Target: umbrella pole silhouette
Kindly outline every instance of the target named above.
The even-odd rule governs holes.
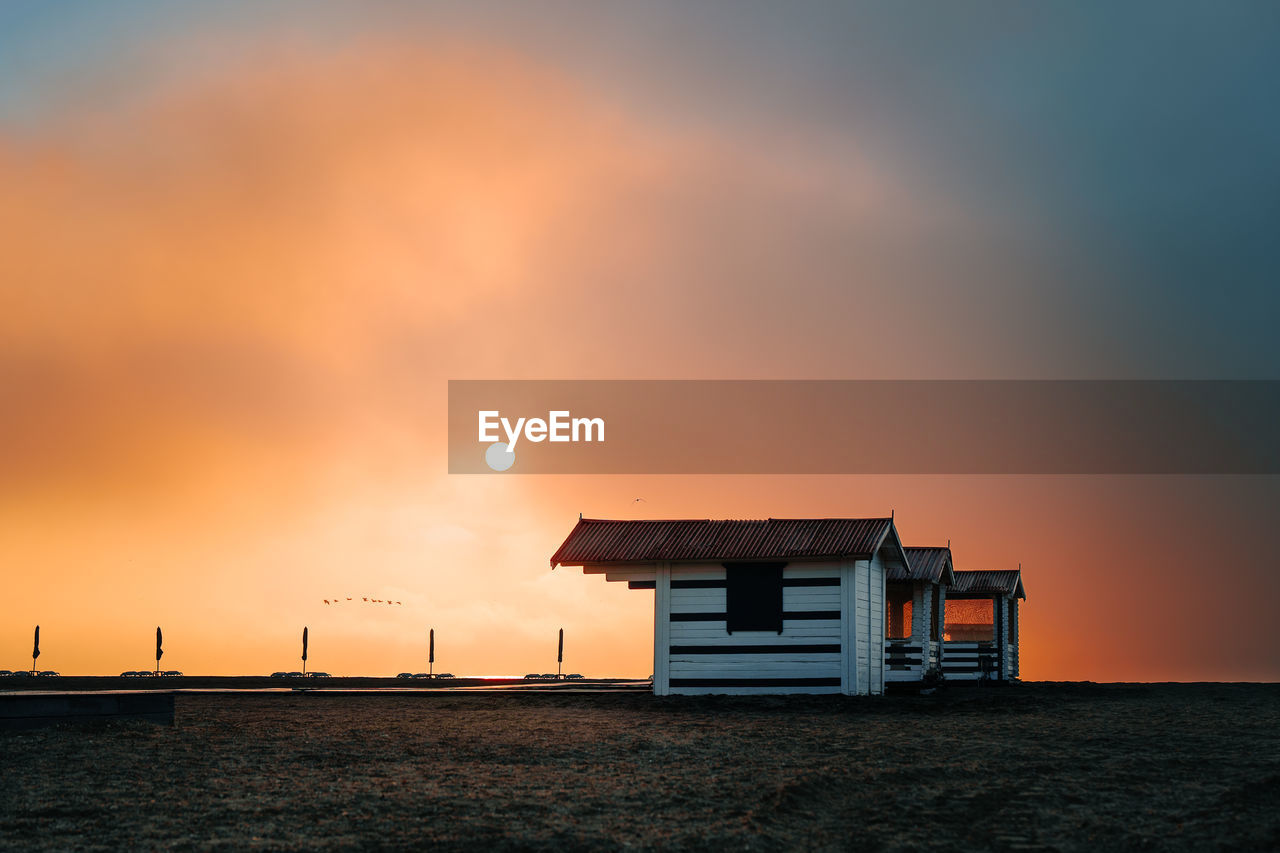
[[[559,637],[557,659],[557,679],[561,679],[562,673],[563,652],[564,644],[564,633],[563,628],[559,628]]]

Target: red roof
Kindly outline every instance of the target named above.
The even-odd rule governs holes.
[[[879,549],[893,529],[892,518],[863,519],[672,520],[617,520],[581,519],[551,559],[551,566],[669,561],[758,560],[765,559],[810,560],[852,558],[867,559]]]
[[[913,579],[921,579],[935,583],[944,582],[948,583],[952,582],[951,572],[952,562],[950,547],[906,547],[905,551],[910,569],[909,575],[896,566],[890,566],[887,575],[887,580],[894,581]]]
[[[974,571],[955,571],[955,581],[949,592],[956,593],[1003,595],[1013,595],[1019,598],[1027,598],[1022,584],[1020,570],[976,570]]]

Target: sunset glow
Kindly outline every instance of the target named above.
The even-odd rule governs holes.
[[[112,30],[95,53],[0,88],[0,668],[28,668],[32,627],[41,625],[42,666],[75,675],[152,668],[156,625],[164,627],[164,666],[200,674],[260,674],[299,667],[298,633],[310,627],[309,668],[359,676],[426,670],[427,630],[436,629],[436,668],[460,674],[555,671],[557,628],[565,628],[565,672],[645,678],[653,669],[653,593],[546,563],[581,513],[600,518],[883,517],[893,512],[906,544],[952,543],[957,569],[1022,568],[1029,595],[1019,612],[1024,680],[1276,680],[1280,666],[1268,623],[1280,586],[1270,553],[1280,489],[1274,477],[758,476],[471,476],[447,474],[447,380],[497,378],[991,378],[1269,375],[1273,367],[1242,343],[1230,318],[1191,311],[1171,286],[1164,303],[1089,289],[1109,259],[1080,249],[1082,215],[1061,213],[1028,178],[977,197],[969,185],[983,140],[957,132],[949,150],[918,123],[932,105],[887,90],[893,74],[851,73],[858,98],[836,110],[829,81],[788,79],[785,58],[706,35],[728,58],[714,71],[702,47],[673,47],[680,69],[637,80],[609,50],[570,57],[551,36],[519,38],[396,12],[359,28],[322,16],[308,27],[259,21],[251,38],[229,20],[172,24],[148,45]],[[1270,316],[1257,293],[1236,294],[1240,314]],[[766,94],[744,105],[749,85]],[[1230,576],[1231,595],[1211,587]]]

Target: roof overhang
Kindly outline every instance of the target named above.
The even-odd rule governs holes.
[[[908,546],[904,548],[910,565],[910,573],[905,577],[891,579],[894,582],[920,581],[950,586],[956,581],[950,546],[945,546]]]
[[[889,560],[898,561],[909,572],[909,561],[891,516],[876,518],[720,520],[700,519],[638,520],[585,519],[581,517],[549,561],[552,569],[562,565],[604,569],[673,562],[709,565],[767,560],[806,563],[866,560],[887,550]]]
[[[875,551],[880,552],[888,546],[892,554],[900,560],[908,579],[912,578],[913,573],[894,520],[892,516],[880,540],[877,544]],[[868,559],[867,556],[860,559]]]
[[[957,599],[972,598],[988,598],[996,596],[1027,599],[1021,576],[1021,569],[1016,570],[968,570],[957,573],[956,589],[948,592],[948,597]]]

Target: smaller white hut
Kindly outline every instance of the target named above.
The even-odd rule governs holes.
[[[1020,570],[1000,570],[954,571],[954,582],[947,592],[943,633],[942,670],[948,680],[979,680],[985,676],[994,680],[1013,680],[1019,677],[1019,636],[1018,601],[1026,598]]]
[[[886,682],[919,682],[929,669],[940,667],[947,590],[953,584],[954,574],[950,545],[941,547],[906,547],[905,551],[910,571],[902,567],[891,568],[886,574]]]

